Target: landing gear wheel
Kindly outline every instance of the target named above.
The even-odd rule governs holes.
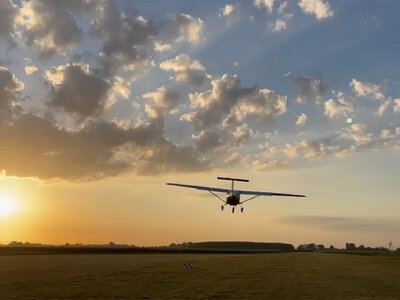
[[[235,208],[233,206],[232,209],[232,213],[234,213]]]
[[[244,209],[244,207],[241,208],[241,213],[243,213]]]
[[[225,210],[224,209],[224,206],[222,204],[221,206],[221,211]]]

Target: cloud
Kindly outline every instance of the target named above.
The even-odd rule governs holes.
[[[213,127],[221,122],[221,121],[226,115],[230,114],[232,110],[238,102],[248,96],[254,94],[255,88],[242,87],[241,82],[237,75],[229,75],[225,74],[220,78],[215,79],[211,81],[212,89],[201,93],[188,94],[192,105],[196,110],[186,115],[182,115],[182,119],[188,121],[193,122],[197,130],[200,130]]]
[[[391,101],[389,100],[385,100],[387,101],[382,102],[378,109],[378,112],[377,110],[376,115],[380,117],[383,116],[383,115],[389,107],[391,105]]]
[[[330,8],[330,6],[328,2],[324,2],[321,0],[299,0],[298,5],[302,10],[305,14],[311,14],[315,15],[318,20],[319,20],[331,17],[335,14],[334,13]]]
[[[294,122],[297,127],[303,127],[305,124],[307,120],[307,115],[303,113],[300,115],[298,115],[295,121],[296,122]]]
[[[32,75],[38,71],[38,68],[35,66],[25,66],[24,70],[26,75],[28,76]]]
[[[220,10],[221,15],[225,17],[231,16],[234,12],[236,8],[234,5],[228,4],[226,5],[222,8]]]
[[[226,159],[225,159],[224,163],[228,165],[234,165],[239,163],[244,162],[245,158],[244,156],[239,153],[235,152],[237,153],[233,153]]]
[[[295,87],[298,91],[299,95],[297,96],[296,101],[300,104],[304,104],[311,101],[315,102],[317,104],[321,104],[324,98],[326,87],[322,81],[323,80],[307,77],[303,77],[301,76],[297,77],[290,74],[286,77],[290,78]]]
[[[15,20],[18,14],[18,7],[10,0],[2,0],[4,1],[0,1],[0,38],[3,37],[8,37],[12,34],[14,30]]]
[[[288,3],[289,2],[285,1],[283,2],[279,5],[278,12],[279,14],[283,14],[286,8],[287,8]]]
[[[382,86],[380,85],[370,83],[366,82],[357,81],[356,79],[352,79],[352,80],[349,85],[353,90],[356,96],[361,97],[370,97],[374,100],[383,100],[384,96],[382,92]]]
[[[270,14],[273,10],[273,8],[275,0],[254,0],[254,6],[258,9],[266,8],[266,9]]]
[[[202,20],[199,18],[195,18],[187,14],[180,13],[182,14],[174,14],[172,18],[173,20],[173,24],[175,31],[178,35],[178,41],[182,41],[185,40],[191,43],[196,45],[202,40],[203,36],[203,29],[204,25]]]
[[[221,142],[220,134],[215,130],[203,130],[197,135],[193,135],[192,137],[194,142],[194,146],[196,150],[200,153],[208,153],[218,147],[222,145],[222,140]]]
[[[172,49],[172,48],[171,44],[165,43],[163,45],[163,43],[159,41],[155,41],[154,44],[154,50],[158,52],[164,52]]]
[[[394,99],[394,103],[393,108],[394,113],[400,113],[400,99]]]
[[[286,29],[287,27],[286,23],[285,21],[281,19],[278,19],[274,22],[276,23],[271,24],[271,26],[270,27],[272,32],[279,32]]]
[[[80,42],[83,34],[74,18],[74,14],[85,9],[85,1],[54,1],[38,0],[36,1],[23,1],[19,14],[16,20],[17,24],[25,28],[24,32],[26,45],[36,48],[39,54],[39,58],[43,60],[48,59],[59,53],[74,49]]]
[[[273,121],[276,117],[282,115],[286,113],[286,108],[287,96],[281,96],[277,95],[272,91],[267,89],[258,90],[258,94],[247,97],[242,102],[238,104],[234,111],[234,115],[239,122],[242,122],[246,117],[251,117],[259,121],[264,121],[269,122]]]
[[[158,25],[152,20],[147,20],[140,16],[136,17],[119,11],[116,1],[108,1],[101,0],[92,2],[91,13],[91,35],[101,37],[105,40],[98,58],[104,76],[114,75],[117,71],[134,72],[139,70],[148,65],[148,50],[154,46],[160,29]]]
[[[158,174],[162,172],[190,172],[208,169],[207,161],[199,160],[191,147],[180,147],[165,139],[162,135],[162,130],[153,124],[146,124],[133,127],[119,126],[118,122],[109,122],[98,120],[89,122],[82,128],[73,131],[67,130],[55,124],[51,121],[31,114],[24,114],[11,122],[0,124],[0,139],[5,147],[0,147],[0,164],[8,176],[29,177],[35,177],[41,179],[92,180],[115,176],[128,172],[134,172],[138,174]]]
[[[167,116],[173,112],[173,109],[177,106],[180,95],[179,91],[172,89],[167,89],[164,85],[155,91],[146,93],[141,96],[145,99],[152,100],[153,104],[151,105],[146,105],[145,109],[149,117],[155,119],[159,118],[163,118]]]
[[[204,66],[197,60],[192,59],[185,54],[180,54],[173,59],[167,60],[160,63],[160,69],[167,71],[171,71],[175,72],[176,76],[176,81],[181,82],[188,83],[196,87],[202,86],[202,85],[211,81],[212,77],[204,71],[206,71]]]
[[[18,101],[21,95],[21,92],[24,88],[24,84],[20,81],[6,68],[0,66],[0,123],[5,119],[9,117],[18,106]]]
[[[267,171],[285,168],[287,166],[287,162],[283,161],[273,160],[266,161],[254,160],[253,163],[253,167],[258,171]]]
[[[354,112],[354,108],[352,99],[341,96],[339,96],[337,100],[331,99],[325,102],[324,107],[325,105],[325,115],[329,117],[331,119],[336,119],[340,117],[347,117],[353,114]]]
[[[66,112],[75,114],[81,118],[85,118],[91,116],[100,116],[104,111],[108,105],[109,93],[111,90],[111,84],[105,80],[91,73],[88,65],[78,64],[68,64],[55,67],[45,73],[46,80],[50,84],[51,88],[48,105],[52,107],[64,110]]]
[[[349,133],[351,138],[359,145],[366,144],[370,143],[372,140],[372,135],[373,134],[368,131],[368,127],[364,124],[352,124],[350,127]]]

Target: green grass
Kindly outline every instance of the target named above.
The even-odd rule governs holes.
[[[291,253],[251,254],[146,254],[124,255],[0,255],[0,299],[18,298],[61,299],[183,299],[266,299],[308,299],[312,298],[323,299],[355,299],[366,298],[387,299],[400,298],[400,257],[341,255],[325,253]],[[184,269],[184,263],[191,263],[195,269]]]

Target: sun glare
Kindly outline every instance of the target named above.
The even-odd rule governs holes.
[[[7,195],[0,195],[0,217],[3,217],[11,214],[16,210],[16,206],[15,203],[12,198]]]

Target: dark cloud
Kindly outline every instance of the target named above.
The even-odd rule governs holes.
[[[203,21],[199,18],[195,18],[187,14],[174,14],[172,17],[173,24],[175,32],[178,36],[178,41],[185,40],[193,44],[197,44],[201,41],[203,33]]]
[[[22,2],[18,24],[25,27],[24,33],[26,45],[31,46],[37,49],[40,59],[44,60],[52,57],[56,54],[65,52],[74,48],[78,45],[82,38],[83,33],[73,16],[87,10],[87,5],[86,1],[63,1],[41,0]]]
[[[24,87],[23,83],[18,80],[7,68],[0,67],[0,122],[7,118],[11,116],[12,112],[18,107],[18,102],[15,102],[21,97],[21,92]]]
[[[213,127],[221,122],[226,115],[230,114],[232,110],[239,101],[255,93],[255,87],[242,87],[241,82],[237,75],[229,75],[225,74],[221,78],[215,79],[211,82],[212,89],[202,93],[189,94],[192,105],[196,110],[186,115],[182,115],[182,120],[191,121],[195,126],[197,130],[201,130]]]
[[[197,158],[191,147],[182,147],[175,145],[163,137],[160,129],[152,124],[141,125],[133,128],[124,128],[116,124],[100,120],[88,123],[84,128],[76,131],[70,131],[55,125],[52,121],[30,114],[24,114],[12,122],[0,124],[0,139],[4,147],[0,147],[0,169],[4,170],[8,176],[33,177],[41,179],[50,179],[59,178],[69,180],[93,180],[112,176],[131,171],[142,174],[156,174],[161,172],[196,171],[206,168],[207,164]]]
[[[105,40],[98,58],[102,69],[103,75],[110,76],[119,70],[130,71],[135,71],[147,64],[148,56],[148,48],[154,46],[154,42],[159,32],[159,26],[155,24],[152,20],[146,20],[142,17],[137,17],[133,15],[121,14],[115,1],[93,1],[91,11],[91,35],[103,37]]]
[[[78,64],[67,64],[54,68],[46,72],[46,77],[51,86],[48,105],[65,111],[66,112],[75,114],[81,118],[85,118],[91,116],[98,116],[102,114],[106,107],[111,87],[110,83],[104,79],[90,73],[89,66]]]
[[[318,79],[304,76],[304,77],[300,76],[288,75],[287,77],[291,80],[295,87],[298,91],[298,96],[296,99],[297,103],[303,104],[311,101],[317,104],[321,104],[324,98],[324,96],[327,86],[323,83],[322,79]]]
[[[18,7],[13,4],[11,0],[4,0],[0,1],[0,38],[3,37],[9,37],[13,32],[15,23],[15,19],[18,13]]]

